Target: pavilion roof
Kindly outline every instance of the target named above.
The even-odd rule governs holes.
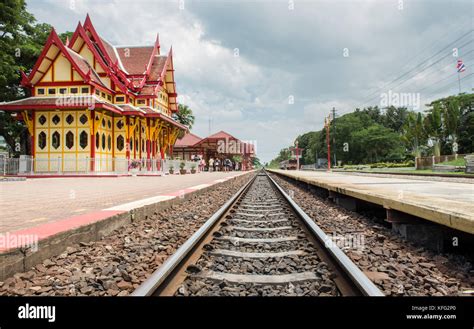
[[[203,139],[196,135],[191,133],[186,133],[182,138],[177,140],[175,144],[175,148],[178,147],[189,147],[194,145]]]

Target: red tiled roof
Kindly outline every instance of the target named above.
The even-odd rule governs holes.
[[[119,104],[117,106],[119,107],[123,110],[127,112],[131,112],[135,111],[137,112],[141,112],[140,109],[133,106],[129,104]]]
[[[182,138],[177,140],[175,144],[175,148],[178,147],[188,147],[193,145],[197,143],[203,139],[196,135],[191,133],[186,133]]]
[[[105,87],[106,87],[96,72],[84,58],[80,55],[75,52],[71,49],[67,47],[66,48],[66,49],[74,61],[84,74],[88,75],[89,69],[91,72],[91,80]]]
[[[146,113],[154,113],[158,114],[161,112],[157,110],[152,108],[153,107],[148,106],[144,106],[139,108]]]
[[[112,64],[116,62],[118,59],[114,50],[114,48],[111,44],[101,37],[99,35],[100,40],[101,40],[108,55],[111,59],[112,60]]]
[[[238,140],[238,139],[231,135],[223,131],[220,131],[207,137],[205,138],[208,139],[224,139],[226,138],[231,139]]]
[[[147,85],[149,86],[144,86],[140,91],[140,95],[153,95],[154,93],[154,89],[155,91],[156,86],[152,85]]]
[[[149,61],[154,48],[153,46],[145,46],[141,47],[118,47],[116,48],[121,60],[124,67],[128,72],[130,74],[144,74],[147,65]]]
[[[160,77],[166,62],[167,58],[167,56],[155,56],[153,60],[151,69],[150,71],[149,80],[154,81],[158,81]]]

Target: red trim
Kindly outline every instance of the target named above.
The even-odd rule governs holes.
[[[126,144],[126,158],[129,159],[130,159],[130,139],[128,135],[130,122],[130,118],[128,117],[125,118],[126,122]]]
[[[62,52],[64,56],[68,59],[70,63],[76,70],[85,81],[87,81],[86,73],[82,72],[65,47],[57,34],[53,28],[48,38],[45,46],[43,50],[35,64],[29,76],[29,80],[31,80],[37,72],[42,61],[46,56],[47,53],[53,44],[59,49],[59,52]]]
[[[41,82],[35,85],[35,87],[50,86],[90,86],[89,84],[85,83],[82,81],[70,81],[72,82],[64,81],[59,81],[55,82]]]
[[[31,138],[31,153],[34,158],[35,156],[35,141],[36,123],[36,116],[34,111],[32,111],[32,118],[33,126]]]
[[[91,143],[90,147],[91,165],[90,167],[92,172],[93,171],[95,170],[95,128],[94,130],[95,124],[95,110],[92,110],[91,113],[92,122],[92,126],[89,127],[90,131],[91,139],[90,137]]]
[[[50,104],[28,105],[18,105],[0,104],[0,110],[10,111],[27,110],[32,110],[34,111],[38,109],[48,109],[52,110],[59,109],[81,109],[81,107],[76,105],[68,105],[58,106],[54,104]],[[118,110],[114,107],[107,104],[100,103],[95,104],[95,108],[99,108],[108,110],[114,113],[120,114],[124,114],[124,112]]]
[[[112,81],[116,84],[123,93],[127,94],[129,91],[124,84],[121,83],[116,76],[111,70],[109,66],[104,62],[102,58],[97,51],[92,43],[91,39],[87,35],[85,29],[79,24],[76,30],[79,36],[83,39],[84,43],[93,54],[94,61],[98,60],[99,64],[106,73],[99,73],[98,75],[104,74],[104,76],[110,77]],[[100,49],[108,59],[111,65],[112,64],[111,60],[108,55],[105,49]],[[116,93],[116,91],[111,89],[112,93]],[[98,41],[95,42],[98,43]],[[86,20],[87,22],[87,17]]]

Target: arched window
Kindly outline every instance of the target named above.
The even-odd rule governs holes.
[[[107,147],[110,152],[111,149],[111,137],[112,136],[108,135],[107,140]]]
[[[106,138],[104,132],[102,135],[102,149],[105,150]]]
[[[82,131],[80,134],[80,145],[82,149],[85,149],[87,147],[88,143],[88,135],[86,131]]]
[[[44,132],[40,132],[38,136],[38,145],[40,149],[44,149],[46,147],[47,137],[46,133]]]
[[[54,149],[58,149],[60,146],[61,145],[60,140],[60,135],[57,131],[52,134],[52,146]]]
[[[67,148],[70,149],[74,146],[74,134],[70,131],[66,133],[66,143],[65,143]]]
[[[97,132],[95,136],[95,143],[96,149],[99,149],[100,143],[100,136],[98,132]]]
[[[120,134],[117,138],[117,149],[120,151],[122,151],[124,147],[124,137],[121,135]]]

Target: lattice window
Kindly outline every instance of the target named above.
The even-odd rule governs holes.
[[[66,122],[70,125],[74,122],[74,118],[70,113],[66,118]]]
[[[61,120],[60,117],[58,115],[54,115],[52,119],[52,121],[56,126],[60,121]]]
[[[87,123],[88,119],[86,115],[84,114],[82,114],[79,119],[80,122],[84,125]]]

